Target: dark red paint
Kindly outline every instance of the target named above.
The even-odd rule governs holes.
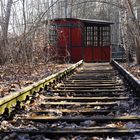
[[[100,46],[93,44],[95,45],[88,45],[88,42],[86,41],[87,42],[85,46],[85,28],[88,26],[99,26],[103,27],[106,26],[110,27],[110,22],[91,20],[77,19],[69,18],[67,19],[55,19],[52,21],[52,25],[56,25],[57,35],[57,44],[56,48],[60,59],[61,59],[70,55],[70,59],[72,62],[76,62],[82,59],[86,62],[101,62],[110,61],[110,54],[111,48],[110,50],[110,45],[106,46]],[[97,33],[93,33],[94,36]],[[96,36],[99,38],[99,35]]]

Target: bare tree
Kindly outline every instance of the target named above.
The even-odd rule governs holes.
[[[132,58],[133,57],[133,53],[136,52],[136,56],[137,64],[140,64],[140,25],[138,19],[136,17],[136,13],[135,15],[134,9],[136,5],[136,1],[126,0],[122,0],[122,4],[124,5],[125,9],[120,9],[121,13],[120,15],[121,21],[121,26],[122,38],[125,50],[126,50],[128,64],[129,62]]]
[[[1,44],[0,49],[0,53],[1,57],[0,58],[0,63],[5,63],[6,59],[7,59],[6,48],[8,44],[8,30],[10,17],[12,5],[13,4],[13,0],[8,0],[6,8],[6,10],[4,10],[5,8],[3,4],[3,1],[2,0],[0,1],[1,3],[1,14],[2,12],[1,19],[2,21],[1,22],[2,36]]]

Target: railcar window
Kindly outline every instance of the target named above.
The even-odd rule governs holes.
[[[52,25],[50,28],[49,36],[49,40],[51,45],[55,46],[57,42],[57,30],[55,25]]]
[[[106,26],[108,27],[103,27],[103,46],[107,46],[110,45],[110,27]]]
[[[85,45],[88,46],[92,46],[93,44],[93,27],[91,26],[87,27],[86,26],[85,33]]]
[[[98,46],[102,46],[103,42],[103,38],[102,33],[103,35],[102,28],[103,27],[98,27]]]
[[[110,27],[108,26],[89,26],[85,28],[85,36],[84,43],[85,41],[85,46],[109,46],[110,44]]]
[[[94,26],[94,46],[98,46],[98,27]]]

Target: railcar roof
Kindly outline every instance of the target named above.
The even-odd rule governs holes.
[[[90,19],[76,18],[57,18],[53,19],[50,20],[78,20],[84,23],[90,24],[94,23],[92,24],[113,24],[113,22],[109,21],[102,20]]]

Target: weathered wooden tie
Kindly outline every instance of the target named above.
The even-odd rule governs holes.
[[[45,100],[50,100],[48,101],[53,100],[57,101],[56,100],[58,101],[60,100],[67,101],[72,101],[70,102],[75,101],[90,102],[93,101],[115,101],[128,100],[131,98],[127,97],[118,97],[120,98],[116,97],[57,97],[53,96],[55,97],[46,97]]]
[[[46,102],[41,104],[46,105],[58,106],[59,104],[59,106],[62,105],[64,106],[69,105],[77,105],[84,106],[82,105],[87,106],[111,106],[118,105],[118,103],[116,102],[87,102],[89,103],[85,102],[71,102],[61,101],[63,102],[59,101],[61,102]]]
[[[73,117],[74,116],[68,117],[70,116],[66,117],[68,116],[63,117],[62,115],[62,117],[48,116],[34,116],[23,118],[21,119],[31,121],[46,122],[50,122],[63,121],[70,122],[74,122],[76,123],[85,121],[90,120],[98,122],[109,122],[107,121],[115,122],[120,121],[124,122],[135,121],[140,121],[140,116],[122,116],[118,117],[112,116],[100,116],[96,115],[98,116],[87,117],[83,117],[85,116],[81,117],[77,116]]]
[[[55,113],[59,113],[59,112],[64,114],[73,113],[88,114],[105,114],[114,113],[118,110],[116,109],[117,110],[113,109],[108,110],[104,109],[99,109],[91,108],[87,108],[85,109],[50,109],[46,110],[48,109],[45,110],[33,111],[33,114],[47,114],[51,112]]]
[[[41,134],[51,137],[55,137],[57,134],[57,136],[64,135],[70,135],[68,134],[74,135],[78,135],[83,134],[81,135],[85,134],[91,136],[89,135],[94,136],[94,135],[97,136],[116,136],[138,134],[140,133],[140,128],[133,129],[121,128],[105,128],[107,127],[98,128],[94,127],[96,128],[91,128],[87,129],[89,128],[70,129],[62,128],[63,129],[58,128],[54,129],[50,128],[52,129],[47,128],[46,130],[42,129],[44,130],[21,130],[5,131],[6,134],[13,133],[23,134],[36,135],[41,135]]]

